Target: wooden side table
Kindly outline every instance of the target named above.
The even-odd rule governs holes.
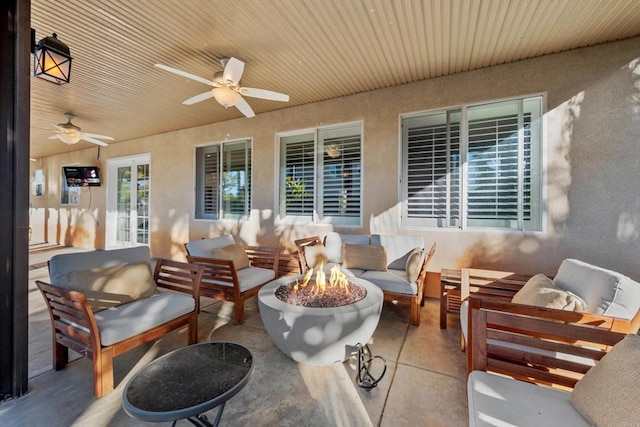
[[[440,329],[447,329],[447,313],[459,314],[461,303],[471,294],[498,300],[510,302],[513,296],[527,281],[532,276],[511,272],[466,268],[458,269],[442,269],[441,274],[440,301]]]

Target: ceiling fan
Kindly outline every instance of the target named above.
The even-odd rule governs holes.
[[[240,80],[242,76],[245,63],[235,58],[222,58],[221,63],[223,67],[223,71],[214,73],[212,81],[162,64],[155,64],[155,66],[166,71],[194,80],[213,87],[213,89],[190,98],[182,103],[186,105],[191,105],[214,97],[220,104],[226,108],[234,106],[248,118],[254,117],[255,113],[241,95],[257,98],[283,102],[289,102],[289,95],[262,89],[243,87],[239,85]]]
[[[65,116],[68,122],[55,125],[58,130],[55,134],[49,137],[49,139],[58,139],[68,145],[77,144],[81,139],[101,146],[107,146],[108,144],[99,139],[114,140],[114,138],[109,136],[83,132],[81,132],[81,128],[73,124],[71,121],[74,117],[74,115],[70,113],[64,113]]]

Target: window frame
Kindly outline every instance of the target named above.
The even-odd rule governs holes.
[[[399,212],[400,228],[425,229],[443,231],[463,230],[474,231],[491,231],[513,233],[546,234],[547,214],[546,207],[547,201],[546,168],[547,170],[545,124],[547,109],[547,94],[544,92],[464,104],[404,114],[399,115],[399,184],[398,191],[401,208]],[[537,137],[537,153],[530,156],[539,162],[538,169],[532,169],[531,176],[531,182],[536,181],[534,187],[537,192],[537,199],[533,193],[530,198],[532,217],[535,210],[535,227],[530,229],[511,227],[487,226],[469,224],[468,217],[469,157],[469,124],[468,111],[479,107],[496,105],[502,103],[517,102],[521,105],[532,100],[539,102],[539,115],[531,120],[532,125],[530,130],[532,138]],[[459,149],[459,185],[458,206],[459,216],[457,225],[447,224],[448,216],[441,221],[445,226],[436,224],[437,219],[433,219],[430,224],[422,218],[409,218],[407,209],[408,203],[408,171],[407,144],[405,138],[407,131],[404,127],[404,121],[439,114],[446,114],[460,112]],[[447,154],[447,160],[451,160],[450,153],[450,144],[447,140],[446,146]],[[447,190],[447,213],[451,209],[449,193]],[[518,125],[517,134],[520,139],[524,128]],[[522,210],[522,199],[518,203],[518,210]],[[518,156],[522,157],[523,150],[518,148]],[[523,177],[520,177],[519,186],[522,182]],[[520,114],[518,120],[523,119]],[[519,162],[524,162],[520,157]]]
[[[363,221],[363,202],[364,170],[363,166],[364,152],[364,121],[353,121],[343,123],[333,124],[278,133],[275,136],[276,155],[275,162],[277,173],[275,179],[274,205],[276,209],[275,222],[279,224],[330,224],[335,226],[356,227],[362,227]],[[345,167],[344,163],[340,166],[336,165],[344,174],[346,169],[358,177],[353,180],[358,182],[353,191],[358,195],[354,198],[349,197],[346,203],[357,204],[357,215],[349,214],[349,208],[346,207],[346,215],[325,215],[328,202],[324,195],[323,185],[329,182],[325,173],[325,151],[323,146],[328,137],[323,139],[321,135],[339,134],[357,127],[359,140],[357,144],[358,156],[356,161]],[[287,215],[285,211],[286,201],[283,197],[286,193],[286,178],[284,160],[285,153],[284,148],[284,139],[308,136],[309,140],[300,142],[313,142],[313,182],[312,211],[310,215]],[[342,151],[340,155],[344,158]]]
[[[193,216],[195,221],[222,221],[226,220],[241,221],[248,221],[251,215],[253,200],[253,181],[254,161],[253,138],[249,137],[244,137],[231,140],[219,141],[195,146],[194,151],[194,191]],[[225,150],[225,146],[232,146],[243,143],[247,144],[244,149],[245,155],[245,165],[247,189],[244,203],[245,205],[243,214],[236,214],[225,212],[224,188],[224,171],[225,153],[230,153]],[[215,205],[216,211],[215,213],[206,212],[204,208],[205,203],[204,194],[204,165],[201,157],[208,153],[208,149],[210,153],[215,153],[217,157],[216,174],[217,174],[215,195],[216,201]]]

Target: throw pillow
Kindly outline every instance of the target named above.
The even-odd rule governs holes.
[[[229,260],[233,261],[234,266],[236,270],[239,270],[250,267],[250,261],[246,253],[242,244],[238,243],[234,243],[220,248],[213,248],[213,257],[221,259]]]
[[[592,368],[577,382],[571,396],[571,401],[574,406],[592,425],[603,426],[625,426],[636,425],[640,419],[640,359],[640,336],[630,334],[617,344]]]
[[[387,271],[387,257],[386,250],[383,246],[371,245],[349,244],[345,243],[342,250],[343,252],[343,267],[349,269],[356,269],[380,271]]]
[[[328,261],[328,257],[326,249],[324,245],[320,243],[303,247],[304,255],[305,259],[308,267],[313,269],[320,268],[321,265],[326,265]]]
[[[409,254],[405,266],[405,270],[408,276],[409,282],[412,283],[416,282],[419,276],[425,257],[425,251],[421,248],[414,248]]]
[[[67,277],[70,289],[83,293],[87,299],[87,301],[93,312],[98,312],[122,304],[149,297],[157,293],[157,288],[152,276],[149,264],[143,261],[142,263],[126,264],[103,268],[97,268],[86,270],[74,271],[67,273]]]
[[[513,303],[537,306],[572,311],[585,311],[587,307],[585,302],[581,298],[574,294],[563,290],[553,283],[554,282],[543,274],[538,274],[529,279],[525,285],[513,296],[512,301]]]

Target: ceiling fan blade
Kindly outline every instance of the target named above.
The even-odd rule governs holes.
[[[231,57],[226,64],[223,73],[223,79],[229,83],[234,86],[238,84],[242,76],[245,63],[235,58]]]
[[[210,90],[208,91],[192,97],[184,101],[183,102],[184,105],[191,105],[211,98],[214,96],[212,91]]]
[[[53,140],[54,139],[58,139],[58,135],[56,134],[51,136],[47,139]]]
[[[84,134],[80,137],[84,140],[101,146],[108,146],[108,144],[95,138],[89,137],[85,134]]]
[[[249,105],[244,99],[240,99],[235,105],[236,108],[241,112],[248,118],[251,118],[255,116],[255,114],[252,109]]]
[[[268,90],[254,88],[240,87],[239,92],[243,95],[251,97],[264,99],[276,101],[287,102],[289,101],[289,96],[285,94],[280,93]]]
[[[156,67],[164,70],[187,78],[193,80],[215,87],[216,86],[213,82],[209,80],[195,75],[181,70],[177,69],[161,64],[156,63],[155,65]]]
[[[90,133],[82,133],[81,136],[83,137],[87,137],[103,139],[110,140],[114,140],[114,138],[109,136],[96,134]]]

